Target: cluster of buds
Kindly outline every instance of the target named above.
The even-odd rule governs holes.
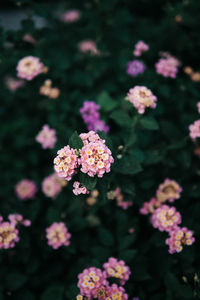
[[[182,190],[181,186],[175,181],[167,178],[162,184],[160,184],[156,192],[156,197],[149,200],[149,202],[145,202],[139,212],[144,215],[151,214],[150,221],[154,228],[156,228],[161,231],[167,231],[170,237],[166,239],[166,243],[169,247],[169,253],[172,254],[177,252],[181,252],[183,248],[183,245],[191,245],[195,240],[193,236],[193,232],[189,230],[185,227],[182,228],[178,226],[181,222],[181,215],[174,206],[171,207],[162,203],[169,202],[173,202],[177,199],[179,199],[181,194]]]
[[[89,192],[86,187],[79,182],[77,181],[76,180],[73,184],[73,193],[76,195],[85,194],[89,194]]]
[[[58,98],[60,94],[60,90],[59,89],[54,87],[53,89],[52,86],[52,81],[50,79],[46,79],[44,83],[40,88],[39,92],[42,96],[43,95],[47,96],[52,99],[56,99]]]
[[[46,228],[46,236],[48,241],[48,245],[52,247],[55,251],[56,250],[62,246],[69,246],[70,242],[71,235],[68,230],[65,224],[62,222],[56,223],[58,222],[54,222],[50,227]]]
[[[190,77],[192,81],[196,82],[200,82],[200,72],[196,72],[189,66],[185,66],[183,70],[185,74],[186,74]]]
[[[50,198],[55,199],[57,195],[61,192],[62,188],[67,185],[67,181],[64,180],[59,177],[58,177],[56,173],[53,173],[44,179],[42,183],[42,190],[45,195]]]
[[[8,216],[8,220],[10,221],[3,221],[3,217],[0,216],[0,249],[4,249],[13,248],[18,241],[19,243],[20,238],[19,237],[19,229],[20,225],[27,227],[31,225],[31,221],[29,220],[24,219],[22,215],[18,214],[11,214]]]
[[[57,154],[58,154],[54,160],[54,167],[56,172],[58,176],[68,181],[70,181],[75,173],[77,173],[79,166],[81,172],[87,174],[91,177],[97,176],[98,177],[103,177],[104,174],[110,172],[111,165],[114,161],[112,154],[110,150],[106,145],[104,140],[99,137],[100,136],[93,131],[89,131],[91,132],[80,134],[83,145],[81,149],[73,149],[68,145],[58,151]],[[80,191],[87,193],[86,189],[81,187],[79,182],[74,184],[74,190],[76,194],[80,194]]]
[[[88,195],[90,196],[86,198],[86,202],[89,206],[93,206],[97,201],[99,194],[98,190],[94,189],[96,190],[91,191],[90,195]]]
[[[112,200],[116,199],[117,205],[118,206],[125,210],[129,207],[133,205],[133,202],[131,201],[124,201],[124,195],[122,193],[120,188],[118,186],[115,190],[111,191],[110,190],[107,194],[107,198],[110,200]]]
[[[77,300],[90,299],[90,300],[94,298],[100,300],[106,299],[107,300],[124,300],[128,299],[128,295],[126,294],[125,290],[122,285],[124,285],[130,276],[130,267],[126,266],[123,260],[118,261],[116,258],[110,257],[108,261],[103,264],[103,270],[93,267],[86,269],[78,275],[78,287],[80,290],[80,294],[76,298]],[[115,284],[110,285],[108,278],[117,278],[119,281],[119,285]]]

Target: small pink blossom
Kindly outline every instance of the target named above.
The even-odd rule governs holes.
[[[56,171],[58,176],[63,178],[68,181],[70,181],[71,180],[73,175],[76,173],[76,169],[78,168],[78,157],[75,152],[76,151],[68,146],[63,147],[65,148],[60,149],[57,153],[58,154],[54,160],[55,167],[54,165],[55,171]]]
[[[156,209],[161,206],[161,203],[156,199],[158,198],[151,198],[150,201],[146,202],[144,202],[142,208],[140,208],[140,213],[144,215],[151,214],[156,210],[154,209]]]
[[[81,295],[89,298],[98,298],[98,293],[104,290],[108,285],[108,283],[103,272],[99,269],[94,267],[91,267],[87,269],[82,270],[84,271],[78,275],[78,286],[80,290]]]
[[[98,135],[93,132],[89,132],[88,134],[81,134],[80,137],[82,138],[84,145],[80,152],[79,164],[81,165],[81,172],[86,173],[93,178],[96,174],[98,177],[103,177],[104,173],[109,173],[110,171],[111,165],[114,161],[112,154],[110,150],[105,144],[105,140],[100,139]],[[89,140],[90,142],[87,141]]]
[[[56,136],[56,132],[55,129],[52,129],[48,126],[50,125],[44,125],[41,130],[36,137],[36,141],[40,143],[41,144],[43,149],[47,149],[47,148],[51,149],[55,147],[54,146],[57,140]]]
[[[177,212],[175,207],[170,207],[167,205],[162,205],[162,206],[156,209],[153,213],[151,217],[151,222],[154,228],[158,228],[161,231],[170,231],[179,224],[181,223],[181,216],[179,212],[178,211]]]
[[[135,87],[130,89],[125,99],[132,103],[133,105],[137,110],[139,114],[144,114],[145,111],[147,107],[154,108],[156,108],[156,104],[157,98],[149,89],[144,86],[135,86]]]
[[[37,41],[35,40],[31,34],[26,33],[23,37],[23,39],[24,41],[29,43],[32,44],[36,44]]]
[[[10,77],[6,77],[5,82],[5,84],[7,87],[11,92],[15,92],[18,89],[24,85],[24,81],[19,79],[17,79]]]
[[[17,77],[28,80],[31,80],[43,72],[43,68],[44,66],[42,62],[40,62],[39,58],[31,56],[26,56],[28,57],[25,57],[18,62],[17,69]]]
[[[15,187],[15,191],[17,195],[17,197],[21,199],[22,200],[26,200],[34,198],[35,194],[37,190],[36,186],[34,182],[27,179],[22,179]]]
[[[112,257],[110,257],[108,261],[109,262],[104,263],[103,265],[104,271],[105,269],[104,274],[106,278],[112,277],[120,279],[120,284],[123,285],[124,285],[129,278],[131,273],[129,267],[124,264],[126,263],[122,260],[118,261],[116,258]]]
[[[128,294],[126,294],[125,289],[123,287],[119,286],[115,285],[117,284],[112,284],[112,285],[106,288],[106,296],[108,296],[104,299],[109,300],[127,300],[128,298]]]
[[[69,246],[70,242],[71,234],[69,233],[67,228],[63,222],[57,223],[58,222],[54,222],[51,226],[46,229],[46,236],[48,241],[48,245],[55,249],[55,250],[62,246]]]
[[[114,197],[116,198],[117,202],[117,206],[118,206],[125,210],[129,208],[127,207],[129,207],[133,205],[133,202],[131,201],[126,201],[124,200],[124,196],[121,192],[121,190],[118,186],[118,189],[117,187],[115,191],[114,189]]]
[[[85,194],[89,194],[89,192],[85,186],[82,186],[80,182],[76,181],[75,181],[73,185],[73,193],[76,195]]]
[[[80,18],[80,12],[78,10],[72,9],[74,10],[69,10],[65,12],[60,16],[60,20],[65,23],[72,23],[77,22]]]
[[[13,248],[15,245],[19,240],[19,233],[14,224],[10,222],[2,222],[1,220],[0,225],[0,249],[4,249]]]
[[[149,50],[149,46],[144,42],[142,41],[138,41],[135,46],[135,48],[133,52],[134,55],[137,56],[141,56],[143,52],[145,52]]]
[[[31,221],[27,219],[24,219],[22,215],[20,214],[10,214],[8,217],[8,218],[12,225],[16,227],[16,226],[20,225],[24,225],[25,227],[29,227],[31,225]]]
[[[163,75],[165,77],[177,78],[176,77],[178,70],[178,68],[180,64],[180,61],[174,57],[173,58],[170,54],[166,56],[168,57],[162,58],[157,62],[155,66],[156,68],[156,72],[159,74]]]
[[[193,236],[193,232],[185,227],[182,228],[177,226],[173,230],[169,232],[169,238],[166,239],[166,243],[169,247],[169,253],[172,254],[181,252],[183,248],[183,245],[191,245],[195,242],[195,238]]]
[[[195,140],[195,139],[200,137],[200,120],[196,120],[194,123],[189,126],[190,134],[191,139],[194,140]]]
[[[166,178],[163,183],[159,185],[158,189],[156,192],[156,196],[158,200],[158,201],[162,202],[162,203],[167,201],[172,202],[173,202],[177,199],[179,199],[182,191],[182,187],[174,180],[172,180],[168,178]]]
[[[100,54],[99,53],[99,49],[98,51],[97,46],[95,42],[91,40],[87,40],[80,42],[78,46],[80,52],[84,53],[88,53],[92,55]]]
[[[44,179],[42,183],[42,190],[43,192],[46,196],[54,199],[61,191],[62,189],[62,185],[60,183],[60,178],[54,173]]]

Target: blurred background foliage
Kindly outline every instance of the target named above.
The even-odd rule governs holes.
[[[21,239],[14,249],[0,251],[0,299],[31,300],[54,300],[75,299],[77,292],[77,275],[88,266],[100,267],[111,256],[125,260],[132,270],[132,276],[125,286],[130,298],[137,296],[142,300],[195,299],[199,297],[198,275],[199,269],[200,193],[199,178],[200,174],[199,159],[193,154],[194,145],[189,138],[188,126],[198,118],[196,104],[200,97],[199,83],[193,82],[182,70],[184,66],[188,65],[199,71],[200,40],[199,36],[200,20],[199,16],[200,4],[198,0],[171,1],[141,0],[38,1],[21,0],[23,1],[1,1],[1,10],[24,11],[26,15],[18,30],[0,28],[0,71],[1,77],[0,140],[0,163],[1,167],[0,210],[5,219],[9,213],[17,212],[32,220],[32,227],[21,231]],[[115,163],[110,174],[98,182],[97,187],[100,193],[98,201],[92,208],[85,205],[84,196],[73,196],[71,182],[55,200],[47,199],[41,191],[41,183],[44,178],[53,172],[53,159],[58,149],[67,144],[70,136],[76,129],[78,133],[87,131],[79,111],[85,99],[93,100],[101,105],[101,116],[111,128],[108,138],[115,158]],[[165,240],[167,234],[156,231],[149,223],[148,218],[139,214],[139,208],[155,194],[157,187],[167,177],[177,180],[183,188],[182,198],[174,204],[184,217],[182,224],[195,231],[196,243],[191,247],[185,247],[181,254],[169,255]],[[49,72],[38,77],[13,93],[6,88],[4,81],[5,76],[16,76],[16,65],[21,58],[28,55],[38,56],[49,68]],[[132,126],[136,111],[123,100],[129,89],[136,85],[144,85],[151,89],[158,98],[157,110],[147,112],[136,129]],[[46,243],[45,228],[55,221],[64,221],[72,234],[71,246],[54,251]],[[129,77],[126,73],[126,63],[134,58],[132,54],[134,44],[139,40],[143,40],[150,46],[150,50],[141,57],[148,68],[143,75],[135,78]],[[159,51],[168,51],[183,63],[176,79],[169,79],[156,74],[154,65],[159,59]],[[17,199],[14,189],[15,184],[23,178],[28,178],[36,182],[38,189],[37,195],[33,201],[22,202]],[[43,150],[34,138],[45,123],[56,129],[58,141],[54,150]],[[133,201],[133,206],[124,211],[106,198],[106,192],[120,186],[127,200]],[[95,40],[102,55],[94,56],[80,54],[77,50],[78,42],[88,39]],[[48,77],[53,81],[53,85],[59,88],[61,93],[57,100],[53,100],[39,94],[39,88]],[[77,23],[66,24],[59,21],[59,14],[73,8],[81,10],[81,19]],[[31,34],[37,41],[34,46],[22,40],[25,33]],[[119,144],[126,148],[121,160],[117,159]],[[35,15],[43,19],[43,25],[38,29],[34,20]],[[132,227],[136,230],[132,235],[128,232]],[[176,15],[181,16],[181,22],[176,21]]]

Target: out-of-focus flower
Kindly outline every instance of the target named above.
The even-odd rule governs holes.
[[[23,180],[16,184],[15,188],[16,196],[22,200],[26,200],[34,198],[35,194],[37,190],[36,186],[34,182],[27,179],[23,179]]]
[[[40,87],[39,93],[42,95],[48,96],[49,98],[56,99],[58,98],[60,94],[60,90],[57,88],[52,88],[51,85],[52,85],[52,81],[48,79],[44,82],[43,86]]]
[[[173,202],[177,199],[179,199],[182,191],[182,187],[174,180],[172,180],[168,178],[166,178],[162,184],[160,184],[156,192],[156,196],[158,200],[158,201],[162,202],[162,203],[167,201],[172,202]]]
[[[86,200],[86,202],[89,206],[93,206],[97,201],[97,196],[98,198],[99,194],[98,190],[93,190],[88,198],[86,198],[85,202]]]
[[[100,120],[100,114],[99,112],[100,106],[95,103],[96,102],[90,101],[84,101],[83,106],[80,110],[82,117],[87,126],[89,131],[91,130],[98,131],[104,131],[107,133],[109,130],[109,126],[106,125],[104,121]]]
[[[185,66],[183,70],[187,75],[191,75],[193,73],[193,69],[189,66],[186,66],[186,68]]]
[[[135,77],[140,74],[143,74],[146,68],[146,67],[141,61],[137,60],[132,60],[134,61],[129,61],[127,64],[127,74],[133,77]]]
[[[178,70],[178,68],[180,65],[180,61],[174,57],[173,57],[170,55],[169,54],[166,58],[162,58],[157,62],[155,66],[156,68],[156,72],[159,74],[163,75],[164,77],[168,77],[175,78],[177,74]]]
[[[56,250],[62,246],[69,246],[71,234],[69,233],[67,228],[63,222],[57,223],[58,222],[54,222],[51,226],[46,229],[46,236],[48,241],[48,245],[52,247],[52,248]]]
[[[135,46],[135,48],[133,52],[134,55],[137,56],[141,56],[143,52],[145,52],[149,50],[149,46],[144,42],[142,41],[138,41]]]
[[[197,108],[199,115],[200,113],[200,102],[198,102],[197,104]]]
[[[22,215],[20,214],[10,214],[8,217],[9,220],[14,227],[19,226],[17,225],[22,225],[26,227],[29,227],[31,225],[31,221],[27,219],[24,219]]]
[[[60,19],[62,22],[67,23],[72,23],[77,22],[80,18],[80,14],[79,10],[78,10],[72,9],[74,10],[69,10],[65,12],[62,15],[61,13]]]
[[[154,108],[156,107],[156,104],[157,98],[149,89],[144,86],[135,86],[135,87],[130,89],[125,99],[132,103],[133,105],[137,110],[139,114],[144,114],[145,111],[147,107]]]
[[[43,72],[43,64],[38,57],[28,56],[23,58],[18,62],[17,69],[17,77],[20,78],[28,80],[31,80]]]
[[[110,257],[108,261],[109,262],[107,262],[103,264],[104,272],[106,278],[112,277],[120,279],[120,284],[123,285],[124,285],[129,278],[131,273],[130,270],[130,269],[125,263],[123,260],[118,261],[116,258],[112,257]]]
[[[122,209],[126,210],[129,207],[133,205],[133,202],[131,201],[125,201],[124,199],[124,195],[122,193],[120,188],[119,187],[115,189],[114,192],[114,197],[116,198],[117,202],[117,206],[122,207]]]
[[[76,195],[85,194],[89,194],[89,192],[85,186],[82,186],[80,182],[76,181],[75,181],[73,185],[73,193]]]
[[[56,173],[54,173],[44,179],[42,183],[42,190],[43,192],[46,196],[54,199],[57,195],[61,192],[63,184],[62,181],[66,183],[66,181],[58,177]]]
[[[192,140],[196,140],[195,139],[200,137],[200,120],[196,120],[194,123],[189,126],[190,136]]]
[[[19,79],[17,79],[10,77],[6,77],[5,80],[5,84],[9,90],[13,92],[20,88],[20,87],[24,86],[24,81]]]
[[[36,44],[37,41],[35,40],[31,34],[26,33],[23,37],[23,40],[27,42],[32,44]]]
[[[47,149],[47,148],[51,149],[55,147],[54,146],[57,140],[56,136],[56,132],[55,129],[52,129],[48,126],[50,125],[43,125],[42,129],[38,134],[36,137],[36,141],[41,144],[43,149]]]
[[[181,15],[176,15],[174,19],[176,23],[182,23],[182,19],[183,20]]]
[[[87,40],[80,42],[78,46],[79,51],[83,53],[88,53],[92,55],[96,55],[99,54],[99,51],[95,42],[91,40]]]
[[[200,72],[193,72],[191,75],[191,79],[195,82],[200,82]]]
[[[178,211],[177,212],[175,207],[170,207],[167,205],[162,205],[162,206],[156,209],[153,213],[151,218],[151,222],[154,228],[158,228],[161,231],[170,231],[179,224],[181,223],[181,216],[179,212]]]
[[[172,254],[181,252],[183,248],[183,245],[191,245],[195,242],[195,238],[193,236],[193,232],[185,227],[182,228],[177,226],[173,230],[169,232],[169,238],[166,239],[166,243],[169,247],[169,253]]]
[[[140,209],[140,213],[144,215],[151,214],[159,207],[161,206],[161,202],[157,200],[159,199],[155,198],[151,198],[150,201],[146,202],[143,203],[143,207],[141,208]]]

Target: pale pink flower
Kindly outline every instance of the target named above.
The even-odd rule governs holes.
[[[55,249],[55,250],[62,246],[69,246],[70,242],[71,234],[69,233],[67,228],[63,222],[57,223],[58,222],[54,222],[51,226],[46,229],[46,236],[48,241],[48,245]]]
[[[191,139],[194,140],[195,140],[195,139],[200,137],[200,120],[196,120],[194,123],[189,126],[190,134]]]
[[[193,236],[193,231],[189,230],[185,227],[182,228],[177,226],[173,230],[169,232],[169,238],[166,239],[166,243],[169,247],[169,253],[172,254],[181,252],[183,248],[183,245],[188,245],[188,246],[192,245],[195,241],[195,239]]]
[[[25,57],[18,62],[17,69],[17,77],[28,80],[31,80],[43,72],[43,67],[44,67],[43,63],[39,60],[39,58],[31,56],[26,56],[28,57]]]
[[[73,193],[76,195],[85,194],[89,194],[89,192],[85,186],[81,185],[81,183],[77,181],[75,181],[73,185]]]
[[[6,77],[5,80],[5,84],[9,90],[13,92],[15,91],[24,85],[24,81],[19,79],[17,79],[10,77]]]
[[[144,215],[151,214],[156,210],[154,209],[156,209],[161,206],[161,203],[156,199],[158,198],[151,198],[150,201],[146,202],[144,202],[142,208],[140,208],[140,213]]]
[[[60,184],[60,180],[58,176],[54,173],[45,178],[42,183],[42,190],[43,192],[47,197],[54,198],[60,193],[62,189],[62,185]]]
[[[132,103],[133,105],[137,110],[139,114],[144,114],[145,111],[147,107],[154,108],[156,107],[156,104],[157,98],[149,89],[144,86],[135,86],[135,87],[130,89],[125,99]]]
[[[80,42],[78,46],[80,52],[84,53],[88,53],[92,55],[100,54],[99,53],[99,49],[98,51],[97,46],[95,42],[91,40],[87,40]]]
[[[80,18],[80,12],[78,10],[72,9],[74,10],[69,10],[65,12],[60,16],[60,20],[65,23],[72,23],[77,22]]]
[[[151,222],[154,228],[158,228],[161,231],[170,231],[179,224],[181,223],[181,216],[179,212],[178,211],[177,212],[175,207],[170,207],[167,205],[162,205],[162,206],[156,209],[153,213],[151,217]]]
[[[73,178],[72,177],[76,172],[77,167],[78,169],[78,157],[76,154],[75,150],[69,147],[70,146],[65,146],[65,147],[61,149],[56,153],[58,154],[54,160],[54,164],[55,164],[54,168],[57,173],[58,176],[63,178],[68,181],[69,181]]]
[[[36,40],[34,38],[31,34],[26,33],[23,37],[23,40],[27,42],[32,44],[36,44]]]
[[[24,219],[22,215],[20,214],[9,214],[8,218],[12,225],[15,227],[19,225],[24,225],[25,227],[29,227],[31,225],[31,221],[27,219]]]
[[[123,285],[124,285],[129,278],[131,273],[129,267],[124,264],[126,263],[122,260],[118,261],[116,258],[112,257],[110,257],[108,261],[109,262],[104,263],[103,265],[104,271],[105,269],[104,274],[106,278],[112,277],[120,279],[120,284]]]
[[[84,145],[80,152],[79,164],[81,165],[81,172],[86,173],[93,178],[96,174],[98,177],[103,177],[104,173],[109,173],[110,171],[111,165],[114,161],[112,154],[110,150],[105,144],[105,140],[100,139],[98,135],[93,132],[89,132],[88,134],[84,134],[80,135],[83,141]],[[89,140],[90,142],[87,141]]]
[[[137,56],[141,56],[143,52],[145,52],[149,50],[149,46],[144,42],[142,41],[138,41],[135,46],[135,48],[133,52],[134,55]]]
[[[107,297],[103,299],[110,300],[127,300],[128,298],[128,293],[127,295],[124,288],[120,286],[115,285],[117,284],[112,284],[112,285],[106,288],[106,295]]]
[[[178,68],[180,64],[180,61],[174,57],[173,57],[170,55],[169,54],[166,58],[162,58],[157,62],[155,66],[156,68],[156,72],[159,74],[164,75],[162,76],[167,77],[176,78],[177,72],[178,72]]]
[[[98,293],[105,289],[106,286],[108,286],[108,283],[103,273],[100,269],[93,267],[91,267],[87,269],[82,270],[84,271],[78,275],[78,286],[80,290],[81,295],[89,298],[98,298]]]
[[[56,135],[56,130],[49,127],[49,125],[43,125],[42,129],[38,134],[36,137],[36,141],[40,143],[41,144],[43,149],[47,149],[47,148],[51,149],[54,148],[55,144],[57,140]]]
[[[15,245],[19,240],[18,229],[16,229],[15,225],[10,222],[0,222],[0,249],[4,249],[13,248]]]
[[[15,191],[17,195],[17,197],[21,199],[21,200],[25,200],[34,198],[35,194],[37,190],[36,186],[34,182],[27,179],[22,179],[15,187]]]
[[[182,187],[174,180],[172,180],[168,178],[166,178],[162,184],[160,184],[156,192],[156,196],[158,200],[158,201],[162,202],[162,203],[167,201],[172,202],[173,202],[177,199],[179,199],[182,191]]]

